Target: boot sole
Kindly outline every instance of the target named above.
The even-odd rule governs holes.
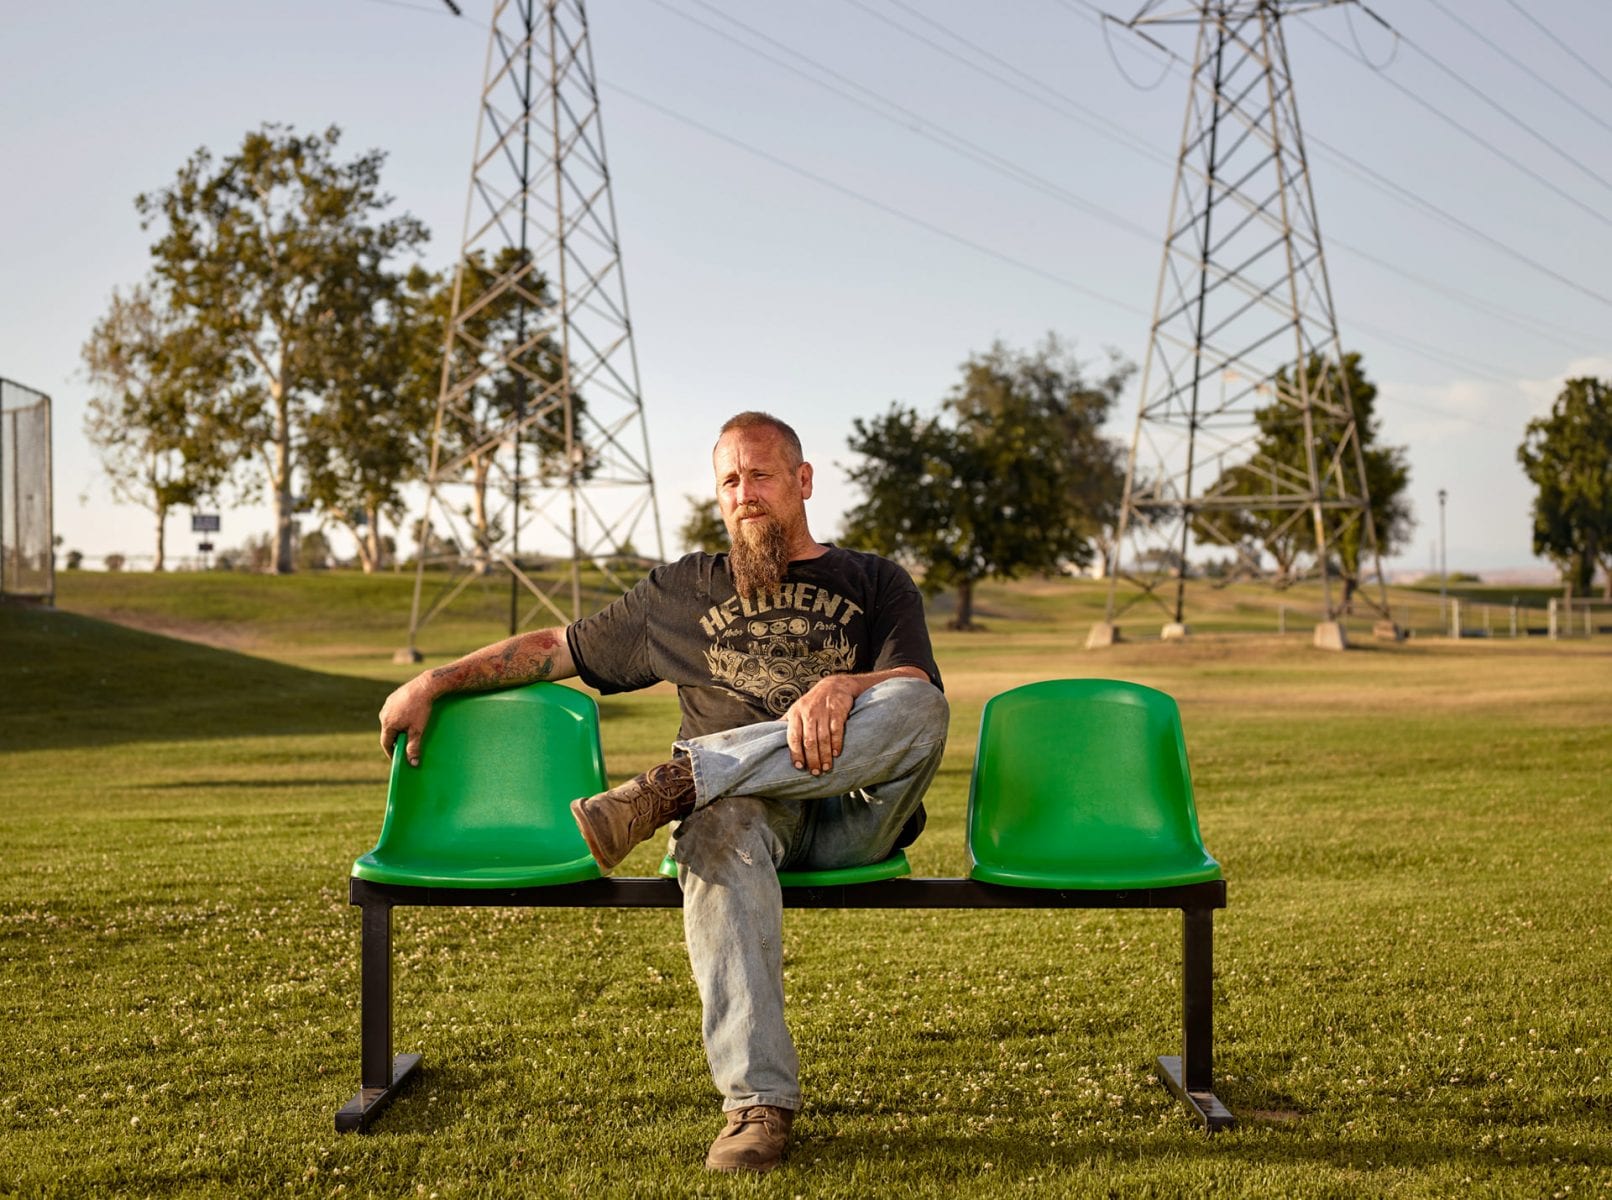
[[[608,856],[601,853],[590,824],[585,815],[583,807],[583,798],[578,798],[571,803],[570,808],[575,822],[590,854],[594,859],[600,870],[602,875],[608,875],[620,861],[608,861]]]

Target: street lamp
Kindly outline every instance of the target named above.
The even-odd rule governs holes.
[[[1446,489],[1440,488],[1438,492],[1439,514],[1439,543],[1440,611],[1441,624],[1447,628],[1446,593],[1448,577],[1446,551],[1446,526],[1445,517],[1447,494]]]

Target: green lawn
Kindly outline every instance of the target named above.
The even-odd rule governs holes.
[[[0,879],[0,1195],[762,1196],[979,1195],[1612,1196],[1612,799],[1612,641],[1413,641],[1330,656],[1263,623],[1285,599],[1247,589],[1225,593],[1227,629],[1240,605],[1265,635],[1080,650],[1102,586],[1061,581],[983,590],[985,633],[936,637],[955,712],[947,764],[931,795],[932,827],[910,853],[919,875],[961,872],[966,778],[980,706],[992,692],[1038,677],[1107,674],[1163,687],[1182,701],[1206,841],[1228,872],[1231,907],[1217,919],[1217,1076],[1241,1127],[1206,1139],[1149,1073],[1153,1055],[1177,1050],[1179,919],[1168,913],[791,912],[785,965],[808,1102],[789,1164],[765,1181],[707,1178],[698,1164],[720,1120],[698,1042],[698,1011],[675,912],[400,909],[397,918],[397,1046],[425,1052],[427,1075],[366,1137],[336,1137],[331,1117],[357,1088],[358,914],[346,904],[345,872],[378,832],[387,768],[375,740],[374,708],[403,669],[387,661],[407,630],[409,579],[98,576],[64,572],[58,613],[0,606],[0,772],[6,869]],[[619,778],[661,756],[675,728],[675,698],[662,690],[605,703],[606,762]],[[492,588],[449,613],[425,646],[433,661],[499,635],[508,595]],[[657,850],[644,846],[625,869],[648,872]]]

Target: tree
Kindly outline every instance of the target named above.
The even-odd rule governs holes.
[[[155,571],[165,570],[165,523],[172,508],[197,504],[221,484],[233,461],[212,388],[219,372],[205,341],[175,313],[161,292],[139,285],[126,295],[113,291],[110,308],[92,330],[80,353],[94,391],[85,413],[85,433],[99,452],[115,498],[148,508],[156,519]]]
[[[442,369],[442,351],[457,289],[459,319],[445,374],[453,401],[443,414],[439,463],[463,459],[471,485],[471,505],[465,515],[474,533],[473,557],[479,571],[490,567],[489,547],[506,534],[488,505],[493,488],[512,489],[514,480],[497,476],[509,462],[503,430],[519,416],[527,419],[521,432],[524,460],[535,452],[537,473],[523,481],[545,487],[574,469],[580,479],[590,478],[597,465],[587,456],[572,464],[567,457],[566,416],[562,400],[566,371],[563,350],[552,334],[555,305],[546,278],[535,270],[530,253],[506,246],[490,263],[479,249],[464,259],[457,278],[445,277],[430,306],[428,322],[422,326],[422,344],[435,344],[429,378],[434,399]],[[580,420],[587,406],[574,380],[571,385],[572,422]],[[586,454],[584,441],[572,440],[577,451]]]
[[[1555,560],[1575,593],[1588,593],[1598,564],[1606,571],[1605,597],[1612,600],[1612,382],[1582,376],[1568,380],[1555,401],[1550,415],[1530,421],[1517,456],[1537,492],[1533,505],[1533,550]]]
[[[1201,512],[1194,516],[1194,530],[1203,540],[1243,549],[1252,558],[1262,549],[1276,564],[1276,584],[1283,587],[1298,579],[1300,562],[1317,551],[1315,524],[1309,510],[1259,506],[1256,500],[1272,490],[1271,467],[1290,481],[1304,480],[1308,473],[1302,416],[1294,405],[1279,398],[1255,413],[1259,434],[1253,453],[1266,464],[1259,468],[1245,462],[1225,469],[1210,490],[1215,495],[1249,498],[1247,508]],[[1359,353],[1346,353],[1342,361],[1342,386],[1351,404],[1370,500],[1369,517],[1379,553],[1385,557],[1405,547],[1415,526],[1407,495],[1410,472],[1405,448],[1378,444],[1379,422],[1375,414],[1376,387],[1364,373]],[[1363,521],[1338,526],[1328,548],[1344,584],[1343,608],[1347,610],[1361,578],[1361,555],[1367,543]],[[1323,471],[1337,454],[1341,426],[1317,420],[1312,422],[1317,466]],[[1337,364],[1315,355],[1304,364],[1304,385],[1312,396],[1335,384],[1326,377],[1339,371]],[[1274,379],[1277,396],[1297,394],[1298,386],[1292,371],[1283,368]],[[1357,488],[1353,453],[1346,450],[1341,462],[1352,495]]]
[[[383,531],[383,520],[400,521],[404,509],[403,486],[423,475],[441,368],[441,324],[430,316],[441,280],[417,266],[404,279],[394,281],[369,319],[356,319],[339,342],[343,351],[323,366],[326,386],[320,407],[305,417],[303,462],[308,502],[354,537],[361,568],[367,575],[384,566],[390,541]]]
[[[702,551],[713,554],[724,552],[729,549],[730,542],[726,527],[721,516],[719,504],[714,497],[699,497],[685,494],[684,498],[689,508],[689,515],[678,531],[685,551]]]
[[[170,291],[173,306],[212,350],[223,411],[242,452],[261,455],[275,513],[273,570],[286,573],[293,568],[293,489],[307,413],[318,405],[336,364],[365,349],[342,342],[386,300],[394,284],[389,261],[426,240],[426,229],[410,215],[379,219],[392,200],[381,192],[379,178],[385,154],[373,150],[348,161],[337,161],[338,128],[307,136],[272,123],[246,136],[240,149],[217,163],[205,147],[196,151],[167,188],[135,200],[145,227],[161,226],[152,250],[155,272]]]
[[[1078,361],[1051,335],[1033,352],[1016,352],[999,343],[962,364],[963,378],[933,417],[896,403],[882,417],[855,420],[849,446],[862,460],[847,472],[864,498],[846,517],[846,542],[892,556],[921,571],[925,592],[955,588],[957,603],[952,628],[973,629],[973,595],[977,581],[1083,566],[1093,558],[1092,540],[1113,517],[1123,480],[1118,447],[1101,436],[1100,427],[1131,369],[1115,357],[1105,378],[1088,382]]]
[[[322,530],[317,529],[301,534],[298,545],[298,569],[303,570],[328,570],[332,565],[333,554],[327,538]]]

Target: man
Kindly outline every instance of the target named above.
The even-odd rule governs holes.
[[[671,846],[681,887],[687,946],[702,1002],[704,1045],[727,1119],[705,1162],[714,1171],[768,1171],[780,1163],[800,1099],[797,1056],[784,1019],[780,869],[830,869],[880,861],[915,838],[925,822],[921,799],[943,755],[947,715],[918,592],[905,572],[890,561],[817,542],[809,532],[803,502],[812,495],[813,472],[791,427],[767,414],[746,411],[725,423],[713,454],[719,503],[732,546],[729,555],[693,554],[660,568],[600,613],[568,626],[516,636],[417,677],[389,696],[380,714],[384,750],[405,735],[407,759],[417,765],[422,732],[436,695],[575,676],[604,694],[670,681],[677,684],[683,723],[671,758],[619,787],[573,802],[572,811],[592,854],[606,872],[661,826],[677,820]]]

